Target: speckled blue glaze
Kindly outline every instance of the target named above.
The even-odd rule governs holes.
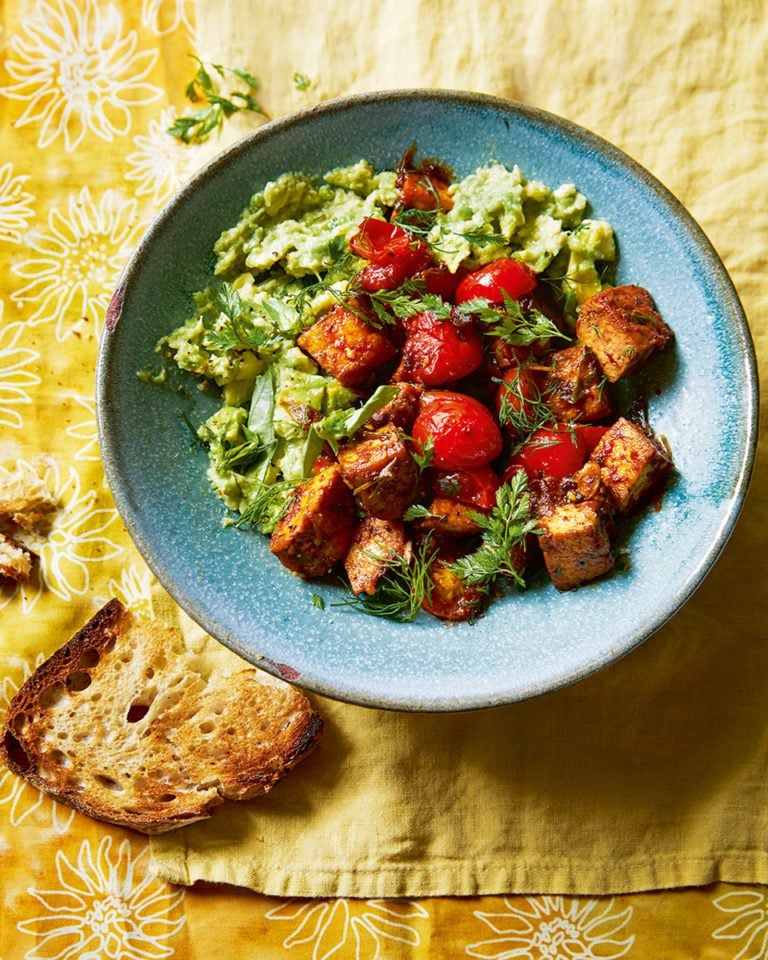
[[[103,457],[115,501],[136,544],[163,585],[197,622],[244,658],[321,694],[363,704],[418,711],[456,710],[498,705],[533,696],[581,678],[623,655],[663,625],[689,598],[720,554],[740,512],[753,460],[757,425],[757,383],[754,354],[741,305],[721,261],[693,219],[658,181],[617,149],[584,129],[534,108],[481,95],[441,91],[404,91],[360,96],[332,102],[268,124],[212,162],[168,204],[153,223],[125,271],[109,310],[97,375],[98,415]],[[527,176],[553,185],[572,181],[590,199],[593,214],[613,223],[621,247],[618,280],[647,286],[676,335],[676,347],[653,361],[639,380],[648,390],[651,423],[670,443],[677,469],[659,513],[649,509],[624,527],[621,543],[631,550],[631,568],[569,594],[559,594],[542,578],[523,594],[510,592],[473,625],[446,625],[426,616],[402,625],[362,616],[336,604],[345,593],[339,586],[310,584],[290,576],[267,551],[267,538],[222,526],[222,507],[206,484],[206,452],[194,447],[183,415],[198,423],[216,404],[180,375],[177,391],[139,382],[135,372],[152,361],[155,341],[189,317],[192,293],[209,283],[213,264],[212,246],[221,231],[235,222],[252,194],[285,170],[318,173],[366,157],[378,168],[392,167],[413,140],[422,155],[442,158],[460,177],[492,159],[519,165]],[[326,600],[323,612],[311,604],[313,592]]]

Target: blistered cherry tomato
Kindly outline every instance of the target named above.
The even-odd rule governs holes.
[[[391,290],[401,286],[407,277],[406,266],[401,260],[383,264],[370,263],[356,276],[356,284],[362,291],[371,293],[383,290]]]
[[[412,435],[418,447],[422,450],[430,437],[434,445],[433,466],[445,470],[470,469],[487,465],[498,456],[502,448],[501,432],[493,416],[488,409],[472,397],[449,391],[428,391],[423,397],[421,410],[413,426]]]
[[[524,434],[530,430],[535,412],[534,405],[540,396],[540,391],[532,375],[525,367],[511,366],[505,372],[496,394],[496,408],[501,426],[512,435]]]
[[[447,319],[439,318],[430,313],[421,313],[405,321],[407,336],[403,347],[401,363],[399,369],[399,378],[418,382],[431,386],[437,386],[457,380],[470,374],[480,366],[483,360],[483,349],[481,336],[469,322],[458,325]]]
[[[511,458],[504,474],[505,482],[522,467],[531,479],[546,477],[556,479],[564,479],[571,476],[583,466],[602,435],[606,432],[607,428],[596,426],[559,425],[551,429],[545,428],[535,431],[524,447]]]
[[[466,276],[461,282],[456,290],[455,299],[457,305],[476,298],[482,298],[493,304],[503,304],[505,293],[513,299],[518,299],[533,290],[537,284],[536,274],[526,265],[520,261],[512,258],[503,258],[492,262]]]
[[[405,276],[411,276],[434,262],[428,245],[414,237],[398,225],[372,217],[367,217],[361,223],[356,234],[350,238],[350,248],[357,255],[379,266],[397,264]]]
[[[450,471],[440,470],[433,471],[431,481],[434,492],[440,496],[449,497],[485,510],[491,510],[496,504],[496,492],[501,484],[499,477],[488,465],[474,469],[454,470]]]
[[[444,264],[435,264],[415,275],[415,279],[423,281],[428,293],[437,294],[447,301],[452,301],[457,287],[465,272],[460,270],[452,274]]]

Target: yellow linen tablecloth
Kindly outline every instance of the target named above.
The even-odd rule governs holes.
[[[0,770],[0,957],[9,958],[205,957],[225,946],[230,958],[336,957],[763,957],[768,943],[766,758],[765,481],[760,459],[742,520],[716,569],[679,616],[640,649],[595,677],[544,698],[485,713],[444,717],[389,714],[317,700],[329,731],[319,749],[262,802],[222,808],[213,820],[155,841],[75,815]],[[0,474],[6,477],[29,465],[45,476],[60,502],[52,534],[38,543],[39,577],[26,587],[0,590],[0,710],[37,662],[66,640],[108,598],[116,595],[138,610],[197,633],[154,581],[123,529],[103,480],[96,435],[92,377],[104,312],[121,266],[152,215],[196,166],[258,118],[235,118],[219,140],[202,148],[181,146],[166,134],[193,68],[188,52],[256,72],[271,116],[344,92],[402,86],[462,87],[522,99],[586,125],[642,161],[691,209],[721,253],[741,294],[760,354],[766,337],[766,22],[760,2],[703,4],[689,10],[665,3],[506,4],[382,3],[373,11],[342,3],[226,4],[146,1],[4,0],[0,39]],[[207,883],[184,889],[169,881],[220,881],[252,886],[261,893]],[[697,884],[699,888],[627,893]]]

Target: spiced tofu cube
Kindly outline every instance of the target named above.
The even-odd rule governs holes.
[[[369,423],[372,428],[376,428],[391,424],[409,433],[420,410],[421,397],[424,389],[422,385],[405,382],[401,382],[393,385],[398,388],[398,392],[392,400],[371,416]]]
[[[420,530],[435,530],[443,533],[457,535],[470,535],[479,532],[480,528],[471,514],[481,512],[477,506],[467,504],[453,498],[436,496],[427,507],[431,516],[420,518],[416,521]]]
[[[353,312],[341,306],[337,306],[301,334],[298,339],[298,345],[306,352],[325,370],[345,386],[352,387],[360,385],[381,365],[395,356],[396,348],[383,333],[375,329]]]
[[[650,294],[643,288],[633,285],[628,285],[606,289],[591,297],[581,306],[576,325],[577,338],[594,353],[603,372],[609,381],[614,382],[637,371],[653,353],[666,347],[673,339],[673,333],[656,310]]]
[[[548,572],[558,590],[573,589],[602,575],[612,569],[614,564],[608,533],[600,512],[590,501],[579,503],[564,503],[557,506],[549,513],[538,518],[538,524],[542,531],[539,542]]]
[[[407,544],[404,524],[397,520],[386,520],[366,515],[358,525],[344,560],[344,566],[353,594],[373,594],[393,560],[405,557]]]
[[[573,421],[588,422],[601,420],[613,415],[613,403],[605,377],[589,347],[582,345],[577,345],[551,354],[552,367],[544,382],[542,394],[548,406],[559,423]]]
[[[354,531],[356,516],[354,500],[342,478],[338,465],[334,464],[323,469],[299,486],[285,514],[276,525],[270,541],[270,550],[293,573],[305,578],[319,577],[328,573],[345,554]]]
[[[619,514],[630,515],[662,484],[672,464],[667,454],[657,442],[636,425],[621,417],[603,436],[591,454],[590,460],[598,465],[603,485],[608,492],[615,509]]]
[[[391,424],[367,435],[365,440],[339,451],[338,459],[344,481],[353,492],[364,511],[375,517],[383,519],[400,519],[407,508],[414,500],[419,480],[419,470],[397,428]]]

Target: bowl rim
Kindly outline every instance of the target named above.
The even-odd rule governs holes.
[[[637,161],[610,141],[577,123],[527,103],[483,93],[445,88],[398,88],[339,96],[274,119],[240,138],[205,163],[173,195],[147,225],[119,277],[106,312],[96,367],[96,417],[103,467],[116,508],[140,554],[167,593],[202,628],[247,661],[276,676],[334,700],[373,708],[413,712],[452,712],[490,708],[528,699],[574,684],[622,658],[662,628],[698,590],[721,555],[741,515],[755,462],[759,425],[759,380],[756,355],[747,318],[734,284],[719,254],[696,219],[663,183]],[[673,219],[685,222],[729,308],[728,320],[736,325],[744,371],[746,441],[728,510],[686,589],[669,600],[652,621],[627,637],[621,646],[558,679],[529,684],[524,692],[506,696],[473,695],[386,699],[334,686],[332,682],[305,681],[292,676],[292,668],[251,651],[231,638],[221,637],[217,625],[200,609],[195,601],[167,581],[159,558],[137,524],[115,463],[113,439],[107,414],[113,336],[122,312],[125,289],[148,254],[156,234],[200,184],[213,178],[238,155],[294,126],[360,105],[394,101],[411,102],[441,100],[504,111],[556,130],[603,155],[641,181],[669,211]]]

